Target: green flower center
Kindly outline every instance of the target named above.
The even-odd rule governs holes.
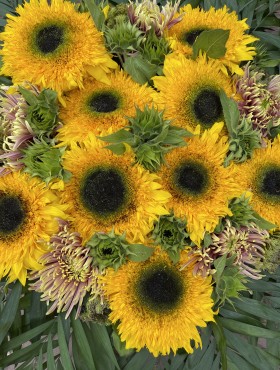
[[[39,50],[44,54],[47,54],[52,53],[57,50],[59,46],[63,44],[64,40],[64,29],[62,26],[54,25],[49,25],[42,28],[37,32],[36,37],[36,45]]]
[[[197,195],[203,193],[207,187],[209,180],[208,171],[204,166],[199,163],[193,162],[186,162],[181,164],[174,170],[174,178],[176,186],[185,194]]]
[[[203,28],[199,29],[195,29],[188,32],[184,33],[182,37],[182,41],[185,42],[191,46],[195,43],[196,39],[205,29],[201,29]]]
[[[262,179],[260,188],[261,192],[265,194],[274,198],[277,197],[280,201],[280,168],[272,168],[265,171],[265,172]]]
[[[103,217],[107,217],[115,214],[121,211],[127,203],[128,195],[128,190],[124,176],[117,170],[113,168],[98,168],[86,175],[80,190],[80,194],[83,205],[93,214]]]
[[[202,126],[207,128],[212,126],[216,122],[222,119],[222,115],[223,111],[218,92],[213,89],[209,88],[208,89],[204,89],[198,93],[194,100],[193,105],[193,111],[196,118]]]
[[[166,264],[161,263],[159,264],[150,266],[142,272],[141,271],[140,277],[136,282],[135,289],[136,287],[136,293],[142,304],[143,304],[148,308],[153,311],[161,313],[176,308],[182,299],[184,291],[184,286],[180,272]]]
[[[25,219],[26,214],[23,203],[18,197],[9,195],[4,195],[0,197],[0,235],[4,236],[8,236],[16,232],[23,223]]]
[[[90,108],[93,112],[102,113],[107,113],[112,112],[118,109],[120,105],[120,101],[119,97],[115,94],[111,92],[100,92],[97,94],[95,93],[90,99],[88,103]]]

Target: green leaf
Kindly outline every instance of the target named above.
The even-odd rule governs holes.
[[[140,352],[136,353],[124,368],[123,370],[154,370],[154,367],[157,361],[157,359],[149,353],[146,349],[142,349]]]
[[[87,367],[84,369],[96,370],[95,363],[94,363],[90,347],[84,330],[81,322],[79,319],[75,319],[75,315],[76,313],[74,309],[71,314],[71,321],[73,330],[73,334],[75,338],[76,342],[75,343],[77,347],[79,358],[81,362],[82,363],[86,364]]]
[[[217,29],[215,30],[203,31],[197,38],[193,46],[193,58],[195,59],[199,56],[199,51],[205,52],[209,58],[217,59],[224,56],[227,50],[225,46],[229,36],[229,30]]]
[[[233,131],[238,125],[240,117],[240,115],[237,104],[236,103],[233,99],[228,98],[224,91],[222,89],[220,92],[220,100],[222,105],[225,122],[230,136],[232,136],[233,132]]]
[[[72,362],[70,357],[69,352],[68,346],[66,342],[65,335],[63,328],[62,320],[61,315],[58,315],[57,319],[58,323],[58,341],[60,350],[61,360],[63,367],[68,370],[73,370]]]
[[[114,154],[119,155],[123,155],[125,153],[126,149],[125,145],[121,143],[117,144],[114,144],[106,146],[104,147],[107,149],[111,150]]]
[[[254,212],[253,213],[253,214],[255,218],[254,222],[262,229],[269,230],[276,228],[278,226],[268,221],[261,217],[258,213]]]
[[[220,320],[218,316],[216,316],[215,321],[217,322],[212,323],[211,321],[210,325],[212,329],[217,345],[218,350],[221,354],[221,360],[222,370],[227,370],[227,356],[226,354],[227,344],[223,328],[220,322]]]
[[[124,70],[131,76],[133,80],[140,84],[144,84],[150,81],[151,78],[156,75],[157,69],[157,65],[155,65],[151,63],[144,59],[141,55],[127,57],[123,65]]]
[[[0,315],[0,344],[1,344],[6,336],[6,335],[14,320],[16,315],[19,303],[20,295],[21,297],[22,286],[18,280],[16,283],[12,285],[12,288],[5,305]],[[11,287],[11,285],[8,286]]]
[[[20,86],[19,85],[19,90],[21,94],[30,106],[31,105],[36,105],[38,100],[34,93],[31,91],[24,88]]]
[[[105,325],[96,324],[91,322],[89,325],[89,329],[86,325],[85,327],[85,331],[91,347],[97,370],[114,370],[116,369],[120,370],[116,357],[114,353],[110,339]]]
[[[127,249],[128,249],[128,256],[126,257],[130,258],[128,259],[134,262],[141,262],[147,260],[153,254],[154,250],[154,248],[151,248],[141,244],[136,244],[132,245],[129,245]]]
[[[204,248],[208,248],[212,243],[212,238],[210,234],[211,233],[206,232],[204,236],[203,243]]]
[[[44,343],[42,338],[42,340],[36,342],[26,347],[14,352],[8,356],[3,357],[0,361],[0,366],[14,365],[21,362],[29,360],[29,362],[33,358],[37,356]]]
[[[228,256],[224,255],[221,257],[217,258],[214,262],[214,266],[216,270],[215,276],[215,280],[218,281],[219,281],[220,277],[221,277],[226,265],[226,261],[227,257]]]
[[[50,333],[48,336],[47,354],[47,369],[50,370],[56,370],[56,367],[54,359],[54,355],[52,343],[52,337]]]
[[[90,12],[94,22],[98,30],[100,30],[103,28],[105,19],[105,16],[101,9],[94,0],[85,0],[86,5]]]
[[[126,343],[121,341],[119,336],[114,330],[111,335],[113,343],[115,349],[121,357],[126,356],[128,356],[132,354],[132,353],[136,351],[133,349],[126,349],[125,347]]]
[[[1,350],[3,353],[12,350],[26,342],[43,333],[46,331],[49,332],[52,328],[54,324],[54,320],[51,320],[36,327],[14,338],[7,342],[2,346],[1,345]]]
[[[221,324],[227,329],[231,331],[250,336],[266,338],[276,339],[280,340],[280,332],[273,331],[268,329],[258,327],[234,320],[221,317],[220,318]]]
[[[254,30],[253,35],[259,38],[264,42],[272,45],[278,47],[276,48],[280,49],[280,38],[278,35],[274,35],[270,33],[267,32],[255,31]]]
[[[131,132],[124,129],[120,129],[120,130],[112,134],[106,136],[98,137],[98,139],[110,143],[114,143],[131,142],[129,141],[133,138],[133,134]]]
[[[268,320],[274,319],[273,320],[273,321],[280,322],[280,311],[278,311],[262,303],[250,298],[242,297],[242,299],[236,300],[234,302],[234,306],[238,308],[243,311],[255,316]]]

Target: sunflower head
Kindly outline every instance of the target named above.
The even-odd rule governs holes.
[[[203,31],[220,29],[223,30],[229,30],[229,36],[225,46],[226,50],[225,54],[217,60],[221,70],[227,75],[227,68],[232,72],[242,75],[243,72],[239,65],[242,61],[252,60],[255,53],[255,48],[252,46],[247,46],[258,39],[245,33],[249,27],[246,23],[246,19],[242,20],[238,20],[237,14],[234,12],[229,12],[229,9],[225,6],[217,10],[213,7],[206,11],[198,7],[193,9],[189,3],[188,5],[181,7],[179,14],[184,16],[180,23],[174,25],[168,32],[168,36],[170,37],[171,47],[190,58],[193,52],[192,48],[197,38]]]
[[[145,262],[137,263],[130,262],[123,266],[116,272],[109,270],[104,278],[104,291],[112,311],[109,316],[112,323],[118,323],[118,330],[122,341],[126,341],[126,347],[139,349],[146,347],[155,356],[168,354],[172,350],[175,354],[178,348],[183,348],[188,352],[194,352],[190,342],[194,340],[195,346],[202,344],[196,326],[205,327],[207,321],[213,321],[213,317],[211,293],[211,278],[194,277],[191,270],[187,268],[180,270],[179,265],[174,265],[165,253],[157,249],[153,256]]]
[[[82,88],[84,75],[90,74],[97,79],[109,83],[106,74],[117,67],[116,63],[112,61],[105,48],[101,33],[98,32],[92,20],[87,13],[78,13],[71,2],[59,0],[55,0],[50,3],[46,0],[33,0],[17,7],[16,12],[19,16],[10,16],[4,31],[1,35],[3,46],[1,53],[3,60],[2,74],[10,76],[16,84],[27,80],[41,87],[47,87],[57,91],[60,100],[64,102],[61,96],[63,92],[77,86]]]

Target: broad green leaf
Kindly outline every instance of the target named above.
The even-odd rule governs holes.
[[[146,260],[153,254],[154,250],[154,248],[151,248],[144,245],[139,244],[135,244],[133,245],[129,245],[128,249],[127,247],[129,253],[127,257],[132,261],[135,262],[141,262]]]
[[[98,30],[102,30],[103,25],[104,27],[105,16],[95,0],[85,0],[85,3],[88,8],[90,12],[94,22]]]
[[[231,370],[259,370],[261,369],[257,369],[252,365],[245,360],[234,351],[230,349],[229,348],[227,352],[229,368]],[[233,362],[234,366],[232,366],[231,362],[232,364]]]
[[[38,354],[44,343],[42,339],[26,347],[14,352],[8,356],[3,357],[0,361],[0,366],[6,367],[4,366],[12,365],[23,362],[24,361],[30,360],[35,357],[39,355]]]
[[[245,312],[264,319],[269,320],[273,319],[273,321],[280,322],[280,311],[274,309],[262,303],[250,298],[242,297],[242,299],[234,301],[234,306]]]
[[[280,332],[278,332],[263,328],[251,325],[231,319],[220,317],[220,321],[224,328],[231,330],[231,331],[239,333],[245,335],[259,337],[267,338],[276,339],[280,340]]]
[[[257,5],[258,0],[248,0],[250,1],[246,1],[246,4],[245,2],[244,7],[239,9],[240,13],[242,10],[242,19],[247,19],[246,23],[247,23],[250,27],[255,13],[254,12]]]
[[[225,122],[230,136],[232,136],[233,132],[233,131],[237,126],[239,122],[240,116],[239,109],[238,111],[237,103],[232,99],[228,98],[224,91],[222,89],[220,92],[220,100],[222,105]]]
[[[30,106],[31,105],[36,105],[38,100],[34,93],[29,90],[26,89],[20,86],[19,85],[19,90],[21,94]]]
[[[36,370],[43,370],[43,357],[42,350],[40,350],[39,357],[38,355]]]
[[[224,270],[225,269],[227,256],[226,255],[222,255],[224,256],[217,258],[214,262],[214,266],[216,271],[215,276],[216,281],[218,281],[222,275],[222,274]]]
[[[88,369],[92,370],[96,370],[95,364],[92,355],[90,347],[84,330],[81,322],[79,319],[75,319],[75,313],[73,310],[71,316],[71,321],[73,330],[73,334],[76,340],[77,349],[78,351],[81,363],[85,363],[86,364]]]
[[[202,344],[202,348],[197,349],[190,355],[188,357],[183,370],[194,369],[199,365],[210,344],[211,334],[211,329],[207,326],[202,332],[201,336]],[[209,364],[209,369],[211,365],[212,364]]]
[[[270,34],[272,33],[258,31],[254,31],[253,34],[255,36],[259,38],[264,42],[272,45],[278,47],[276,48],[280,49],[280,37],[276,35]]]
[[[95,361],[96,369],[99,370],[113,370],[117,369],[120,370],[119,366],[112,347],[112,344],[105,325],[96,324],[90,322],[89,327],[85,326],[85,331],[90,344],[93,355]]]
[[[124,70],[131,76],[133,80],[140,84],[144,84],[148,82],[152,77],[156,75],[157,69],[157,65],[152,64],[148,61],[144,59],[141,55],[139,55],[135,56],[127,57],[123,65]]]
[[[222,370],[227,370],[227,361],[226,352],[227,346],[226,339],[225,337],[223,328],[221,324],[218,316],[216,316],[215,321],[217,322],[212,323],[211,321],[210,325],[212,329],[217,345],[217,347],[221,355],[221,360]]]
[[[254,222],[262,229],[270,230],[275,228],[278,226],[268,221],[261,217],[258,213],[254,212],[253,214],[255,218]]]
[[[199,56],[199,51],[205,52],[209,58],[217,59],[223,57],[226,52],[226,46],[225,46],[229,36],[229,30],[218,29],[212,30],[204,31],[199,35],[193,45],[193,58],[195,59]]]
[[[8,286],[12,289],[7,299],[7,301],[0,315],[0,344],[1,344],[6,336],[7,333],[13,322],[16,315],[19,303],[19,301],[22,289],[22,286],[18,280],[15,284],[12,284]]]
[[[128,363],[122,370],[154,370],[154,367],[157,361],[157,359],[149,353],[146,349],[142,349],[140,352],[136,353]]]
[[[39,335],[40,335],[46,331],[50,331],[52,328],[54,324],[54,320],[51,320],[28,331],[14,338],[13,338],[2,346],[1,347],[1,351],[6,352],[10,351],[28,341]]]
[[[106,146],[104,147],[107,149],[111,150],[114,154],[118,155],[122,155],[124,154],[126,150],[126,146],[124,144],[120,143],[118,144],[114,144]]]
[[[50,333],[48,336],[47,354],[47,369],[50,370],[56,370],[56,367],[54,359],[54,355],[52,343],[52,337]]]
[[[122,129],[110,135],[109,135],[101,137],[97,137],[101,140],[110,143],[114,143],[131,142],[129,141],[133,138],[133,134],[131,132],[124,129]]]
[[[62,319],[60,315],[59,314],[57,318],[58,326],[58,341],[60,350],[61,360],[63,367],[68,370],[73,370],[72,362],[70,357],[69,352],[68,346],[65,338],[65,334],[63,328]]]

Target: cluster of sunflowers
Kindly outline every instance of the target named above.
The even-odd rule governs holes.
[[[201,328],[216,320],[224,303],[238,297],[241,291],[250,291],[247,282],[260,279],[268,272],[273,273],[278,267],[280,255],[280,124],[280,75],[266,76],[254,63],[256,37],[247,33],[247,23],[225,8],[205,10],[171,3],[161,6],[150,0],[112,6],[90,2],[73,3],[61,0],[32,0],[16,8],[16,15],[10,15],[1,37],[2,73],[11,84],[1,85],[0,251],[0,277],[9,283],[19,280],[21,284],[38,293],[48,306],[47,314],[65,312],[67,317],[74,312],[76,319],[113,325],[127,348],[147,348],[155,357],[182,349],[191,354],[201,343]]]

